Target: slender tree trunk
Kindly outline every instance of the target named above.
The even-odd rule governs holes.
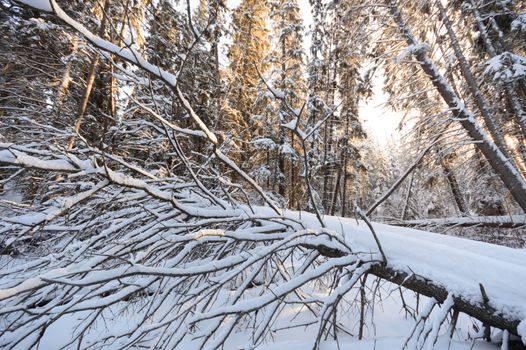
[[[339,191],[340,193],[340,183],[342,175],[342,169],[343,165],[341,163],[336,174],[335,184],[333,190],[331,202],[329,211],[330,215],[334,215],[336,211],[337,202],[338,196]]]
[[[323,162],[322,160],[323,168],[323,177],[322,200],[323,207],[324,211],[327,206],[328,181],[328,168],[327,164],[328,160],[328,131],[330,123],[331,117],[329,117],[329,119],[325,124],[324,128],[323,153]]]
[[[346,217],[347,213],[347,201],[348,201],[347,197],[348,181],[349,177],[348,168],[348,162],[347,155],[343,155],[343,181],[342,188],[341,209],[341,215],[342,217]]]
[[[280,195],[285,199],[283,200],[287,200],[287,195],[286,191],[287,187],[286,180],[286,165],[285,158],[282,152],[280,151],[279,150],[279,154],[278,167],[279,172],[278,179],[278,191]],[[283,140],[284,136],[281,136],[281,140],[282,139],[280,143],[283,145],[284,141]]]
[[[295,158],[291,158],[290,165],[290,171],[289,192],[289,202],[290,208],[295,208],[296,206],[296,197],[299,187],[296,180],[296,170],[297,172],[296,165],[294,159]],[[294,148],[294,142],[295,137],[292,131],[291,132],[291,147]]]
[[[65,97],[69,89],[71,81],[71,76],[72,60],[69,60],[66,66],[57,95],[56,103],[57,109],[57,113],[60,115]],[[70,55],[75,55],[78,51],[78,40],[75,36],[72,40],[72,54]]]
[[[526,183],[517,170],[506,157],[502,150],[498,148],[478,123],[471,112],[469,112],[458,96],[454,92],[450,85],[439,72],[437,68],[427,55],[427,50],[423,48],[416,50],[414,54],[422,69],[429,78],[445,102],[450,108],[453,115],[459,122],[476,144],[493,169],[498,175],[522,210],[526,212]],[[395,0],[384,0],[386,4],[389,8],[394,20],[401,30],[408,44],[416,47],[419,44],[403,19]]]
[[[412,172],[411,175],[407,191],[406,196],[404,201],[404,205],[400,218],[402,221],[406,219],[408,207],[409,207],[409,202],[412,190],[412,188],[414,181],[414,172]]]
[[[439,10],[444,25],[448,34],[449,39],[451,43],[456,57],[459,63],[461,73],[465,80],[471,94],[475,98],[475,103],[480,112],[489,131],[496,144],[505,156],[506,158],[511,159],[511,158],[500,129],[491,113],[487,104],[479,88],[478,87],[472,72],[465,57],[462,52],[457,38],[453,30],[449,17],[444,8],[440,0],[437,0],[436,4]]]
[[[98,53],[94,53],[94,56],[91,63],[87,80],[86,85],[77,116],[74,128],[75,133],[79,133],[79,132],[85,116],[92,91],[95,80],[100,58]],[[107,13],[109,9],[110,2],[109,0],[105,0],[104,6],[103,17],[101,22],[101,26],[99,30],[99,36],[103,37],[106,27],[107,17]],[[72,137],[69,142],[67,147],[69,151],[74,147],[75,137]]]
[[[460,187],[452,169],[449,164],[450,164],[449,160],[441,156],[440,159],[441,165],[445,174],[452,194],[455,202],[459,211],[464,215],[469,215],[469,211],[467,205],[461,192]]]

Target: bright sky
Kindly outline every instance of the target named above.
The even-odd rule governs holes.
[[[388,142],[392,140],[398,140],[400,137],[400,132],[396,130],[403,117],[403,113],[393,111],[387,104],[389,97],[383,90],[383,83],[384,79],[383,70],[379,69],[373,78],[373,96],[367,101],[361,101],[359,105],[359,117],[363,120],[365,129],[371,139],[383,147],[386,147]]]
[[[388,97],[383,91],[383,70],[378,70],[373,80],[373,96],[366,102],[359,103],[359,114],[364,123],[364,126],[370,138],[384,148],[390,140],[398,140],[400,133],[396,130],[404,114],[395,112],[387,105]],[[309,0],[298,0],[299,7],[303,18],[305,30],[305,40],[304,45],[306,54],[309,54],[310,38],[309,28],[313,21]],[[233,9],[239,5],[242,0],[227,0],[228,8]]]

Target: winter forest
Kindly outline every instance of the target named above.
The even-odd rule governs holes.
[[[526,2],[517,0],[0,0],[0,349],[194,349],[451,350],[526,349]]]

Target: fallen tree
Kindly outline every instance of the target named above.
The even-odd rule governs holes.
[[[502,228],[518,228],[526,226],[526,217],[523,215],[507,215],[505,216],[483,216],[463,217],[441,218],[417,220],[395,221],[389,221],[390,224],[398,226],[410,227],[448,226],[461,227],[479,227]]]

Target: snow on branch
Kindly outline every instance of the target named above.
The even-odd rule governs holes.
[[[491,77],[496,82],[500,84],[506,84],[526,78],[526,57],[509,52],[505,52],[490,59],[485,63],[486,67],[484,74]]]
[[[399,63],[403,61],[407,58],[417,54],[420,53],[425,52],[429,50],[429,46],[425,43],[417,43],[410,45],[403,50],[395,59],[395,63]]]
[[[255,324],[247,348],[260,344],[272,327],[272,320],[282,314],[287,314],[291,305],[304,305],[317,324],[316,346],[331,327],[347,329],[344,323],[335,324],[332,315],[338,312],[338,306],[364,273],[370,273],[434,298],[449,309],[453,295],[454,308],[517,335],[524,312],[517,303],[525,280],[521,280],[525,256],[518,251],[424,232],[373,224],[376,237],[372,237],[366,224],[347,219],[324,217],[322,227],[314,214],[289,212],[277,217],[269,208],[254,208],[254,213],[242,207],[222,208],[183,187],[168,195],[169,186],[148,184],[144,181],[82,161],[75,161],[77,177],[102,177],[102,181],[81,194],[63,198],[57,203],[67,203],[57,214],[31,222],[39,225],[27,228],[27,222],[14,216],[2,221],[0,229],[16,246],[22,236],[38,232],[41,246],[54,246],[53,252],[30,260],[16,259],[0,272],[0,315],[11,321],[0,331],[0,346],[8,348],[21,343],[26,349],[34,346],[48,327],[58,321],[72,317],[81,320],[70,341],[80,347],[117,345],[124,348],[145,343],[146,339],[156,339],[169,348],[215,348],[224,343],[233,329],[248,324]],[[127,327],[110,327],[93,342],[82,344],[94,321],[119,322],[114,316],[140,305],[147,305],[136,312]],[[429,325],[429,334],[433,335],[443,320],[441,311]],[[96,216],[78,214],[85,208],[101,206],[105,209]],[[483,281],[490,303],[481,303],[478,286]],[[505,285],[505,272],[516,274],[517,285]],[[61,209],[50,204],[39,211],[46,214]],[[185,198],[183,208],[173,205],[174,198]],[[336,275],[339,282],[334,288],[327,285]],[[43,162],[52,156],[40,150]],[[443,261],[444,249],[448,249],[448,261]],[[87,173],[77,164],[83,164],[92,171]],[[501,275],[490,274],[493,265]],[[382,244],[383,252],[379,251],[378,241]],[[52,165],[48,171],[57,172]]]
[[[526,13],[520,13],[515,20],[512,21],[511,26],[512,31],[526,33]]]
[[[81,347],[116,345],[124,347],[141,344],[147,339],[156,339],[170,348],[182,347],[189,343],[199,347],[215,348],[228,337],[219,326],[226,323],[230,329],[251,319],[263,322],[258,314],[294,299],[294,303],[313,304],[307,296],[314,291],[324,293],[320,285],[330,273],[344,267],[347,274],[352,275],[354,281],[379,261],[369,253],[353,253],[341,234],[322,228],[304,229],[296,219],[269,216],[262,207],[258,215],[242,214],[232,209],[222,211],[226,216],[220,219],[192,215],[217,210],[197,197],[185,192],[187,212],[171,207],[161,190],[148,189],[139,209],[127,199],[138,189],[144,190],[145,186],[127,176],[104,173],[113,181],[104,181],[88,192],[107,186],[100,198],[86,195],[74,196],[67,209],[71,211],[81,199],[91,200],[91,207],[112,198],[103,214],[96,218],[78,216],[71,221],[63,215],[55,215],[40,223],[41,244],[54,244],[62,249],[27,262],[17,261],[0,272],[0,314],[10,320],[1,330],[0,346],[30,348],[38,344],[47,327],[62,319],[73,317],[80,320],[69,344]],[[94,341],[82,344],[91,324],[97,319],[111,320],[111,316],[125,311],[138,302],[149,305],[136,312],[127,329],[111,327]],[[26,230],[25,224],[15,218],[3,223],[3,233],[15,237]],[[69,239],[67,227],[72,225],[97,233]],[[317,251],[339,252],[339,258],[326,259]],[[255,329],[251,342],[259,343],[262,339],[263,333]],[[202,337],[197,335],[211,326],[213,330]],[[318,311],[315,306],[311,313],[317,318]],[[304,254],[309,254],[314,258],[303,260]],[[291,258],[295,264],[285,263]]]

